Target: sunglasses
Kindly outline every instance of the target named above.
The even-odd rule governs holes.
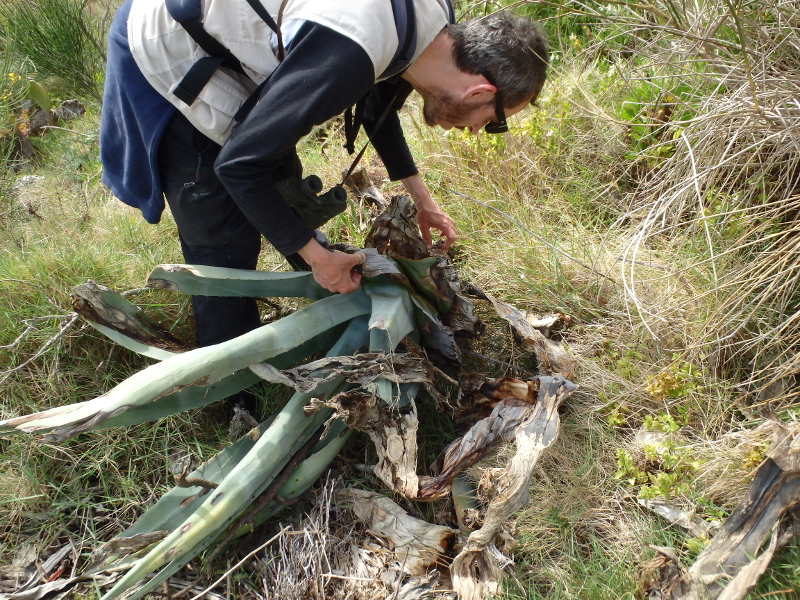
[[[492,79],[485,70],[480,74],[482,74],[489,83],[496,88],[495,99],[495,103],[496,121],[491,121],[484,126],[485,133],[494,134],[504,133],[508,131],[508,127],[503,107],[502,96],[499,89]]]

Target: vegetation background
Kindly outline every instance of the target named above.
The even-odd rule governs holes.
[[[798,287],[800,228],[800,6],[792,0],[515,1],[513,9],[541,20],[551,41],[551,73],[539,104],[515,117],[506,136],[471,136],[425,128],[413,102],[404,112],[405,129],[425,179],[460,228],[456,257],[462,276],[516,306],[539,313],[561,311],[574,320],[561,339],[579,362],[579,392],[566,403],[559,440],[538,469],[529,507],[518,515],[503,596],[513,598],[638,598],[650,572],[651,544],[674,547],[686,564],[708,543],[708,535],[688,535],[641,505],[648,499],[686,511],[711,527],[731,512],[769,446],[767,419],[798,420]],[[97,396],[148,363],[69,318],[71,287],[91,279],[117,290],[137,289],[154,264],[182,261],[175,226],[168,214],[158,226],[149,225],[100,185],[97,138],[103,75],[103,38],[118,0],[2,0],[0,12],[0,415],[7,418]],[[169,466],[184,456],[203,461],[227,444],[221,409],[213,407],[146,425],[86,435],[57,446],[22,437],[0,440],[0,563],[9,563],[19,545],[33,541],[41,548],[66,535],[87,552],[123,529],[173,483]],[[335,122],[312,133],[301,145],[307,170],[332,183],[347,163]],[[796,539],[776,557],[751,598],[795,599],[800,589],[800,547]],[[187,340],[191,337],[191,315],[186,300],[161,290],[138,293],[136,302]],[[490,333],[473,344],[474,351],[514,365],[526,362],[505,328],[484,310]],[[358,244],[366,232],[370,209],[355,204],[328,228],[332,237]],[[34,111],[73,98],[85,103],[86,114],[35,133]],[[431,459],[454,435],[451,424],[431,417],[425,447]],[[499,10],[508,2],[456,2],[460,19]],[[265,417],[287,397],[279,390],[264,387],[259,418]],[[281,258],[265,244],[260,268],[285,269]],[[467,365],[490,377],[506,373],[493,363]],[[399,193],[401,188],[383,179],[384,193]],[[371,171],[383,177],[377,157],[370,156]]]

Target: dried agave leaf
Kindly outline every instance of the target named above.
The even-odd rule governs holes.
[[[59,579],[45,583],[25,591],[12,594],[0,594],[0,600],[40,600],[44,598],[48,600],[61,600],[71,593],[76,584],[83,581],[93,580],[93,584],[98,588],[108,586],[121,576],[118,572],[111,575],[82,575],[71,578],[63,579]]]
[[[112,556],[125,556],[139,551],[155,543],[160,541],[169,534],[172,530],[163,530],[159,531],[144,532],[128,537],[117,537],[103,544],[92,552],[88,564],[84,569],[83,573],[88,575],[107,563]]]
[[[392,542],[397,561],[404,566],[405,572],[417,576],[425,575],[427,568],[437,563],[441,554],[447,551],[451,546],[457,531],[445,526],[435,525],[410,516],[398,505],[389,499],[376,493],[357,489],[349,488],[337,494],[338,499],[348,502],[357,518],[366,524],[370,531],[388,539]]]
[[[498,593],[501,573],[498,562],[492,554],[486,549],[472,551],[462,551],[454,560],[451,566],[451,574],[454,588],[458,595],[459,600],[483,600],[485,596]]]
[[[375,248],[365,248],[357,251],[359,253],[364,254],[366,258],[362,270],[363,277],[372,278],[379,276],[385,276],[394,282],[409,285],[407,278],[392,260],[378,253]]]
[[[669,523],[686,531],[693,537],[701,537],[709,534],[712,529],[711,525],[698,517],[694,517],[689,513],[659,501],[639,499],[638,504],[652,511],[668,521]]]
[[[118,343],[125,347],[150,357],[162,360],[187,349],[186,345],[118,293],[92,281],[74,287],[72,298],[72,304],[75,311],[86,319],[94,327]]]
[[[560,375],[566,379],[570,379],[574,374],[576,362],[573,358],[569,357],[561,345],[549,339],[530,323],[527,318],[528,314],[509,304],[487,295],[498,315],[509,323],[525,349],[535,354],[537,358],[540,373],[548,375]]]
[[[532,327],[538,330],[546,337],[550,337],[550,331],[558,325],[570,326],[572,320],[571,317],[559,312],[546,315],[540,317],[531,313],[526,313],[525,319]]]
[[[393,600],[422,600],[426,599],[449,600],[457,600],[457,595],[453,592],[445,592],[436,590],[440,577],[439,571],[433,570],[429,574],[422,576],[411,577],[406,583],[402,585]]]
[[[419,477],[419,488],[416,500],[427,501],[442,499],[448,495],[453,478],[460,472],[477,462],[504,439],[512,434],[525,420],[533,409],[533,405],[524,400],[508,398],[495,406],[490,416],[476,423],[465,435],[451,443],[445,450],[443,469],[437,477]]]
[[[365,167],[361,167],[348,176],[344,180],[344,184],[349,187],[354,194],[363,198],[381,210],[385,209],[387,202],[382,193],[376,188],[369,175]]]
[[[335,357],[325,358],[282,371],[266,363],[256,363],[249,368],[265,381],[286,385],[304,393],[312,392],[318,385],[340,376],[345,377],[346,381],[357,384],[366,389],[370,389],[375,379],[382,377],[394,383],[421,383],[435,400],[439,396],[432,384],[434,373],[432,366],[424,359],[408,354],[388,354],[381,352],[375,352],[346,357]]]
[[[791,430],[777,423],[773,446],[759,469],[745,496],[689,570],[680,577],[681,586],[675,586],[674,568],[662,568],[662,581],[654,583],[656,589],[670,590],[663,598],[677,600],[689,600],[710,598],[716,600],[741,600],[747,596],[769,564],[776,551],[792,538],[792,526],[784,527],[784,520],[800,506],[800,426]]]
[[[462,551],[454,560],[452,568],[454,589],[458,592],[460,598],[479,598],[484,590],[491,592],[499,584],[499,566],[495,557],[488,551],[488,547],[510,517],[527,503],[534,468],[545,450],[550,447],[557,437],[560,422],[558,411],[560,404],[577,389],[576,385],[560,377],[540,376],[537,401],[532,410],[515,431],[516,451],[501,476],[496,478],[495,485],[496,495],[490,502],[481,528],[470,535]]]
[[[386,255],[390,257],[414,260],[420,260],[429,256],[425,244],[420,235],[416,218],[416,209],[412,201],[407,196],[394,196],[391,200],[389,207],[385,212],[376,218],[365,240],[365,247],[376,248],[379,254]]]
[[[412,400],[409,404],[411,408],[411,412],[390,418],[386,411],[381,412],[382,419],[367,432],[375,446],[378,457],[378,461],[374,468],[374,474],[378,477],[391,489],[410,499],[414,499],[418,496],[419,484],[419,479],[416,473],[417,465],[417,432],[419,423],[415,404]]]

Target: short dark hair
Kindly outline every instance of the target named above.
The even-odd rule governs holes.
[[[456,66],[462,71],[472,74],[488,73],[501,93],[506,107],[514,107],[532,97],[532,105],[540,93],[546,78],[548,62],[548,43],[544,31],[531,19],[513,14],[505,9],[487,16],[448,26],[448,32],[454,43],[453,54]]]

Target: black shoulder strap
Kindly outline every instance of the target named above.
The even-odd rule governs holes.
[[[416,52],[417,41],[416,20],[416,14],[413,0],[391,0],[398,40],[398,46],[394,56],[386,70],[381,74],[380,79],[388,78],[400,72],[406,68]],[[445,0],[449,23],[455,23],[455,14],[451,0]]]
[[[391,0],[398,41],[398,47],[390,64],[381,75],[380,79],[388,78],[398,74],[408,66],[416,51],[417,40],[416,19],[414,0]],[[366,96],[356,103],[355,110],[348,108],[345,112],[345,142],[344,146],[350,155],[355,152],[354,144],[360,128],[366,101]],[[455,15],[451,0],[445,0],[449,23],[455,23]],[[374,130],[375,132],[383,122],[390,107],[391,103],[379,120]],[[351,172],[357,163],[363,151],[361,152],[351,167]]]
[[[228,49],[205,30],[202,20],[201,0],[165,0],[165,5],[171,17],[181,25],[192,38],[209,56],[199,59],[189,70],[172,93],[188,105],[192,104],[218,68],[223,66],[241,74],[245,74],[240,62]],[[277,25],[261,3],[257,0],[246,0],[256,13],[273,31],[277,31]]]
[[[268,25],[273,32],[278,33],[278,28],[276,23],[263,5],[259,0],[246,0],[259,17]]]
[[[392,60],[386,69],[379,78],[388,78],[400,72],[408,65],[416,50],[417,41],[416,20],[416,14],[413,0],[391,0],[392,8],[398,40],[398,46]]]

